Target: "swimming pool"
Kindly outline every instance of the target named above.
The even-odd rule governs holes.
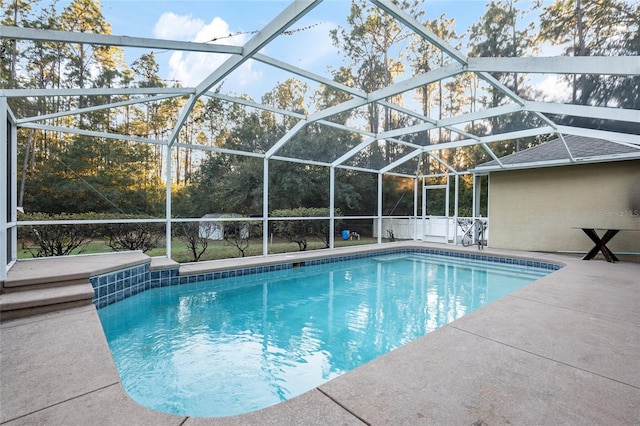
[[[359,259],[243,276],[241,280],[231,278],[153,289],[100,309],[99,314],[124,387],[132,398],[142,405],[165,412],[195,416],[223,416],[253,411],[296,396],[450,322],[551,272],[547,269],[418,253],[378,254]]]

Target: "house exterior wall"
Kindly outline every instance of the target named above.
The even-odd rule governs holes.
[[[578,227],[640,229],[640,159],[614,162],[492,172],[490,176],[489,203],[490,232],[489,246],[496,248],[536,251],[587,251],[594,247],[591,241]],[[621,232],[607,245],[614,252],[640,252],[640,232]],[[637,260],[638,256],[633,256],[633,260]],[[604,231],[597,231],[601,236]]]

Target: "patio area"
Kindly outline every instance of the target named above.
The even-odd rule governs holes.
[[[469,425],[520,424],[637,425],[640,421],[640,263],[597,260],[585,261],[573,256],[488,249],[485,253],[563,263],[565,267],[444,327],[298,397],[269,408],[239,416],[220,418],[183,417],[156,412],[137,405],[123,390],[94,306],[84,306],[2,322],[0,343],[0,425],[103,425],[125,424],[148,425],[254,425],[349,424],[383,425],[444,424]],[[234,267],[237,260],[197,264],[197,268]],[[413,242],[391,244],[398,246],[436,247],[451,250],[451,246]],[[62,258],[56,267],[64,270],[74,258]],[[364,249],[353,247],[331,251],[342,254]],[[242,259],[242,267],[250,266],[251,259]],[[477,252],[477,248],[454,248]],[[303,256],[318,256],[312,251]]]

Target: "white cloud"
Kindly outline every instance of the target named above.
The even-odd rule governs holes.
[[[232,33],[227,22],[218,17],[213,18],[210,22],[206,23],[200,19],[195,19],[190,16],[178,15],[169,12],[162,15],[154,27],[154,33],[157,37],[175,40],[180,40],[200,42],[207,42],[212,41],[218,44],[235,45],[243,45],[247,40],[247,36],[242,34],[229,37]],[[187,87],[195,86],[208,76],[218,67],[228,59],[229,55],[195,52],[174,52],[171,56],[168,63],[169,67],[168,78],[172,80],[177,80],[182,86]],[[246,63],[235,71],[232,78],[233,82],[224,85],[226,90],[230,89],[241,92],[243,87],[261,77],[261,73],[254,71],[250,63]]]
[[[163,39],[176,40],[193,40],[204,25],[204,22],[200,19],[194,19],[190,16],[180,16],[170,12],[162,14],[154,27],[153,32],[155,37]]]
[[[542,92],[545,100],[555,102],[565,102],[571,99],[571,89],[567,82],[562,80],[562,76],[550,75],[535,86],[536,89]]]

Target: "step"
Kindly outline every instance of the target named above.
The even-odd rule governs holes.
[[[62,285],[72,285],[83,282],[88,282],[90,277],[117,270],[150,262],[150,257],[140,252],[123,252],[88,255],[65,256],[19,260],[8,272],[6,279],[2,284],[2,292],[11,292],[19,287],[40,288],[56,287]]]
[[[28,291],[70,286],[89,283],[89,276],[88,276],[76,277],[70,276],[58,277],[53,277],[47,281],[43,281],[39,282],[31,280],[29,281],[20,281],[14,280],[5,282],[2,287],[2,293],[4,294]]]
[[[91,304],[94,296],[94,291],[89,281],[79,284],[66,285],[53,288],[42,288],[11,292],[0,295],[0,320],[5,320],[54,311]]]

